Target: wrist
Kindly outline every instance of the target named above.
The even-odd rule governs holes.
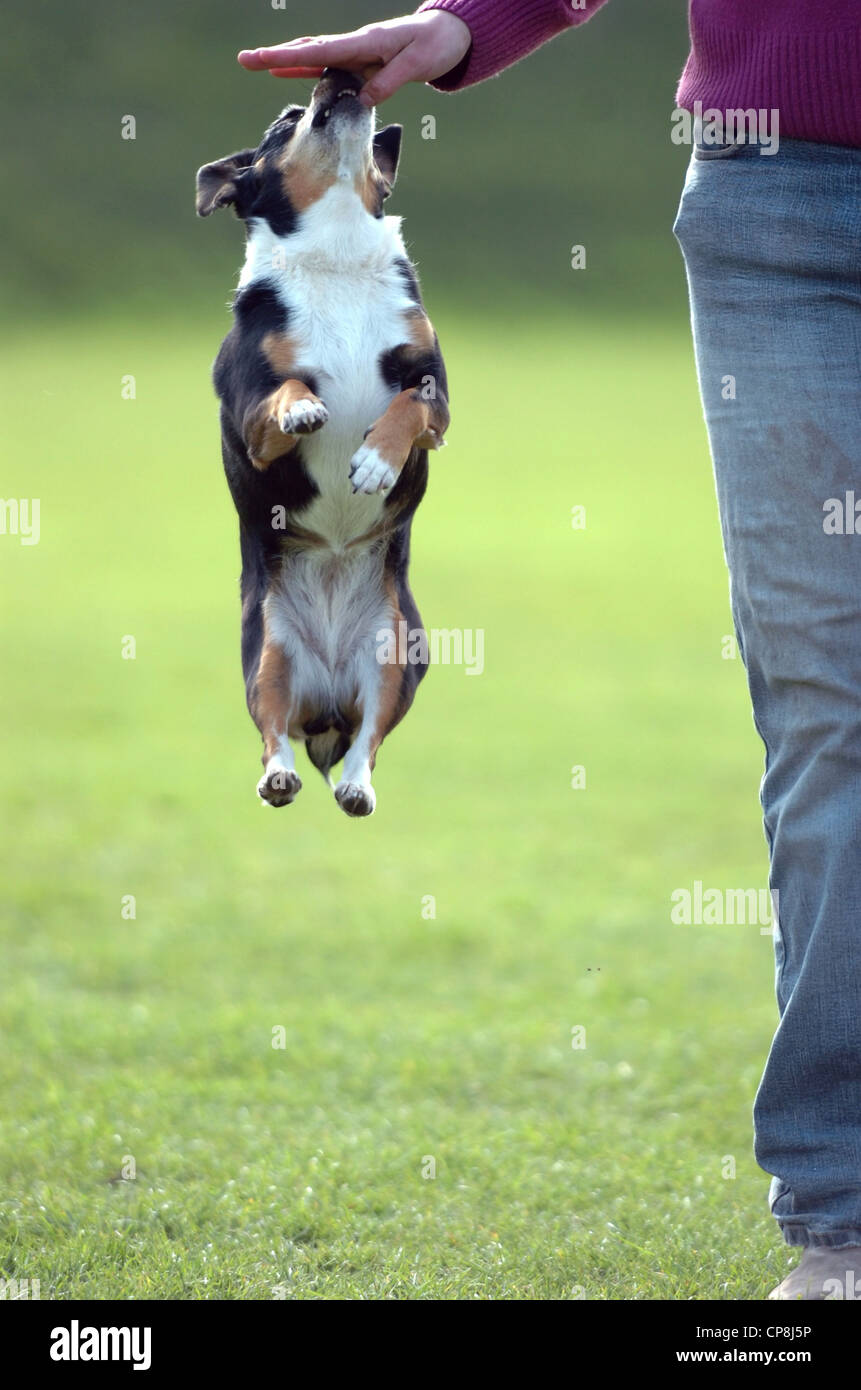
[[[438,86],[456,85],[469,62],[473,40],[472,32],[469,25],[459,14],[455,13],[444,4],[427,3],[420,6],[418,13],[428,20],[429,26],[440,45],[440,54],[442,65],[439,72],[429,79]]]

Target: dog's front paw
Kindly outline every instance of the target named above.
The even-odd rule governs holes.
[[[351,463],[349,475],[354,493],[359,492],[369,494],[388,491],[394,484],[399,476],[398,470],[385,460],[371,443],[366,442],[354,453]]]
[[[274,807],[281,807],[291,803],[302,787],[301,780],[295,771],[273,766],[264,774],[257,786],[257,793],[263,802]]]
[[[348,781],[340,781],[335,790],[335,797],[342,809],[351,817],[364,817],[372,814],[375,808],[375,794],[372,787]]]
[[[323,402],[318,399],[307,398],[294,401],[285,408],[279,409],[276,417],[280,430],[285,434],[293,435],[308,434],[320,429],[329,419],[329,413]]]

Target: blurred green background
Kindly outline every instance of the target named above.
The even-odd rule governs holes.
[[[5,39],[7,58],[0,101],[12,187],[25,194],[11,203],[19,212],[4,231],[12,294],[27,312],[44,305],[51,312],[140,302],[174,308],[196,301],[212,306],[217,285],[227,288],[240,252],[232,214],[199,226],[192,217],[194,173],[200,164],[254,142],[288,99],[301,101],[312,85],[246,73],[234,62],[237,49],[327,28],[332,33],[396,13],[362,0],[291,4],[277,11],[267,3],[134,3],[130,0],[89,0],[83,8],[35,3],[20,7]],[[447,295],[494,302],[501,294],[520,300],[546,295],[602,308],[661,310],[682,298],[675,249],[667,235],[687,152],[669,143],[669,117],[687,46],[684,0],[613,0],[586,27],[562,36],[501,78],[452,97],[418,85],[404,90],[382,110],[406,129],[397,211],[406,217],[408,236],[436,301]],[[589,274],[575,279],[567,252],[573,242],[588,246]],[[121,139],[121,118],[128,113],[136,118],[136,140]],[[422,139],[421,117],[437,116],[437,139]]]
[[[245,712],[239,668],[236,523],[223,481],[210,373],[241,256],[241,226],[228,214],[198,223],[191,205],[196,166],[254,140],[278,108],[302,90],[237,68],[237,47],[379,17],[372,4],[115,4],[94,2],[83,11],[37,4],[18,9],[2,95],[13,188],[3,227],[9,330],[0,349],[5,400],[2,496],[41,498],[40,544],[1,535],[4,906],[0,1276],[40,1280],[42,1298],[750,1298],[779,1280],[786,1262],[750,1152],[750,1104],[774,1019],[770,941],[756,927],[675,927],[670,894],[693,884],[759,888],[766,875],[755,793],[761,764],[739,661],[721,659],[730,621],[708,456],[690,353],[682,265],[670,232],[687,154],[669,143],[669,114],[686,47],[682,0],[620,0],[498,81],[457,96],[403,91],[384,113],[407,127],[402,172],[391,210],[402,214],[452,378],[453,424],[414,530],[413,584],[427,626],[485,629],[486,673],[438,666],[379,758],[375,817],[350,823],[299,753],[305,786],[294,807],[273,813],[257,804],[258,737]],[[587,246],[587,270],[570,269],[571,244]],[[421,140],[422,115],[437,115],[437,140]],[[136,116],[137,140],[119,138],[125,114]]]

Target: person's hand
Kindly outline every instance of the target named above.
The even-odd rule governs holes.
[[[365,26],[345,35],[300,38],[279,46],[241,51],[237,57],[241,65],[250,70],[268,70],[277,77],[318,77],[327,66],[358,71],[368,78],[359,95],[359,100],[370,107],[390,98],[406,81],[427,82],[444,75],[459,63],[471,46],[471,33],[466,23],[452,13],[441,10],[431,10]]]

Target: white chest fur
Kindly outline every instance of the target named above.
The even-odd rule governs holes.
[[[303,527],[323,536],[336,554],[371,529],[383,510],[383,495],[354,494],[349,479],[350,461],[368,428],[384,411],[397,390],[387,384],[380,369],[381,355],[407,340],[406,314],[412,303],[397,261],[406,255],[397,218],[374,219],[349,187],[336,184],[302,215],[297,230],[286,237],[276,237],[265,222],[252,227],[239,287],[262,281],[273,287],[285,307],[285,330],[292,340],[298,372],[304,367],[314,378],[317,391],[329,411],[329,422],[302,442],[303,458],[320,494],[297,518]]]

